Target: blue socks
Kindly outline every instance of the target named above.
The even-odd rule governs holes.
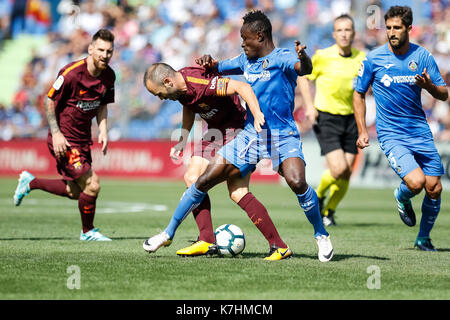
[[[430,232],[433,227],[440,210],[441,199],[436,200],[432,199],[425,195],[422,204],[422,215],[421,219],[419,232],[417,237],[424,238],[429,238]]]
[[[315,236],[316,237],[323,235],[329,235],[324,226],[322,220],[320,213],[319,206],[318,198],[316,193],[313,188],[312,189],[309,185],[307,191],[303,194],[298,194],[297,197],[300,205],[304,211],[307,218],[314,228]]]
[[[203,200],[207,193],[201,191],[196,188],[194,182],[184,193],[167,227],[164,231],[169,235],[171,240],[174,236],[175,232],[178,227],[188,214],[200,204]]]
[[[398,189],[398,192],[397,197],[399,201],[405,202],[409,200],[416,195],[412,192],[412,191],[408,189],[407,185],[402,181]]]

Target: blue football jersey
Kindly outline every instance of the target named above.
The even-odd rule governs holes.
[[[411,43],[409,51],[403,55],[396,55],[390,51],[387,43],[370,52],[363,61],[359,70],[355,91],[365,94],[371,84],[376,104],[376,127],[378,140],[382,141],[386,138],[412,138],[425,135],[432,135],[427,123],[425,114],[422,108],[421,97],[421,88],[415,84],[415,74],[422,74],[425,67],[433,83],[437,86],[445,86],[437,65],[431,53],[421,46]]]
[[[248,60],[244,53],[234,58],[220,61],[218,66],[218,70],[221,74],[228,75],[233,75],[243,74],[246,80],[251,86],[258,100],[261,110],[264,114],[266,122],[263,128],[273,130],[277,130],[281,133],[291,132],[298,133],[293,114],[296,82],[298,76],[293,66],[299,61],[297,54],[287,49],[275,48],[271,53],[266,56],[256,59]],[[246,128],[254,130],[253,126],[254,118],[247,108]]]

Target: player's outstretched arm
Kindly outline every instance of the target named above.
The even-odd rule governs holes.
[[[195,113],[191,110],[184,106],[183,107],[182,123],[181,134],[179,140],[179,141],[175,146],[171,148],[170,153],[170,157],[175,160],[179,160],[180,157],[182,153],[185,148],[188,138],[190,132],[193,126],[195,118]]]
[[[102,143],[102,151],[105,156],[107,152],[108,141],[107,128],[107,105],[105,104],[106,105],[101,105],[98,110],[97,117],[97,121],[99,129],[98,143]]]
[[[313,67],[311,59],[308,55],[305,50],[306,46],[301,45],[300,41],[296,40],[295,41],[295,49],[297,53],[298,57],[300,61],[295,64],[294,68],[298,75],[301,76],[309,74],[311,74]]]
[[[354,90],[353,99],[354,111],[355,119],[357,124],[359,136],[356,142],[357,147],[362,149],[369,146],[369,138],[366,125],[365,118],[366,114],[366,110],[365,93],[361,93]]]
[[[446,86],[436,86],[432,81],[428,73],[426,68],[425,67],[421,75],[417,74],[415,77],[416,85],[417,85],[423,89],[427,90],[435,99],[440,99],[438,100],[446,101],[448,98],[448,90]]]
[[[55,103],[52,99],[48,98],[45,104],[45,107],[48,124],[52,135],[52,139],[53,149],[56,157],[64,157],[67,151],[67,147],[71,147],[69,143],[61,132],[59,128],[58,123],[56,118],[55,109],[56,108]]]
[[[194,60],[199,65],[203,67],[208,69],[212,69],[216,68],[219,62],[219,61],[212,58],[209,54],[206,54],[201,57]]]
[[[259,132],[261,131],[261,127],[264,125],[265,121],[264,115],[261,111],[258,101],[255,94],[254,94],[253,90],[249,84],[239,81],[230,79],[228,84],[226,93],[228,96],[238,94],[243,98],[247,105],[254,118],[254,126],[256,131]]]

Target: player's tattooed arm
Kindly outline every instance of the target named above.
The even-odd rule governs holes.
[[[52,99],[48,98],[45,105],[46,114],[49,127],[52,135],[52,139],[53,147],[55,154],[58,158],[60,157],[64,157],[67,151],[67,149],[70,145],[61,132],[56,118],[55,109],[55,103]]]
[[[46,114],[48,122],[48,124],[52,134],[54,134],[60,132],[60,130],[56,119],[55,108],[55,103],[52,99],[47,99],[47,101],[45,105]]]
[[[313,67],[311,58],[308,55],[305,50],[307,46],[301,45],[300,41],[296,40],[295,41],[295,49],[298,55],[298,57],[300,61],[295,64],[294,68],[298,75],[301,76],[307,75],[312,73]]]

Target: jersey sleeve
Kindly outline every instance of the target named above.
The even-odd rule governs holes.
[[[53,99],[51,100],[56,100],[63,96],[65,92],[67,92],[72,89],[71,88],[70,78],[68,76],[64,77],[63,72],[65,70],[60,70],[60,71],[57,78],[50,89],[47,94],[48,98]]]
[[[446,84],[442,77],[436,62],[432,54],[427,51],[427,56],[425,60],[426,61],[426,65],[425,66],[432,82],[437,86],[446,86]]]
[[[359,71],[358,70],[358,75],[356,83],[355,91],[362,93],[368,92],[367,91],[372,83],[373,79],[373,70],[372,65],[368,57],[365,57],[362,62]]]
[[[110,86],[106,88],[106,92],[101,102],[102,105],[115,102],[115,88],[114,83],[116,78],[114,72],[112,72],[112,76],[113,80]]]
[[[223,78],[219,76],[215,76],[215,77],[211,79],[207,85],[204,91],[204,96],[217,96],[221,97],[226,96],[227,89],[230,79],[231,78]]]
[[[218,65],[218,71],[220,74],[227,75],[239,75],[243,74],[244,57],[244,53],[240,55],[233,58],[220,61]]]
[[[282,71],[291,78],[295,80],[298,76],[296,71],[294,67],[297,62],[299,62],[298,55],[288,50],[283,50],[285,51],[280,52],[279,59],[281,66]]]

